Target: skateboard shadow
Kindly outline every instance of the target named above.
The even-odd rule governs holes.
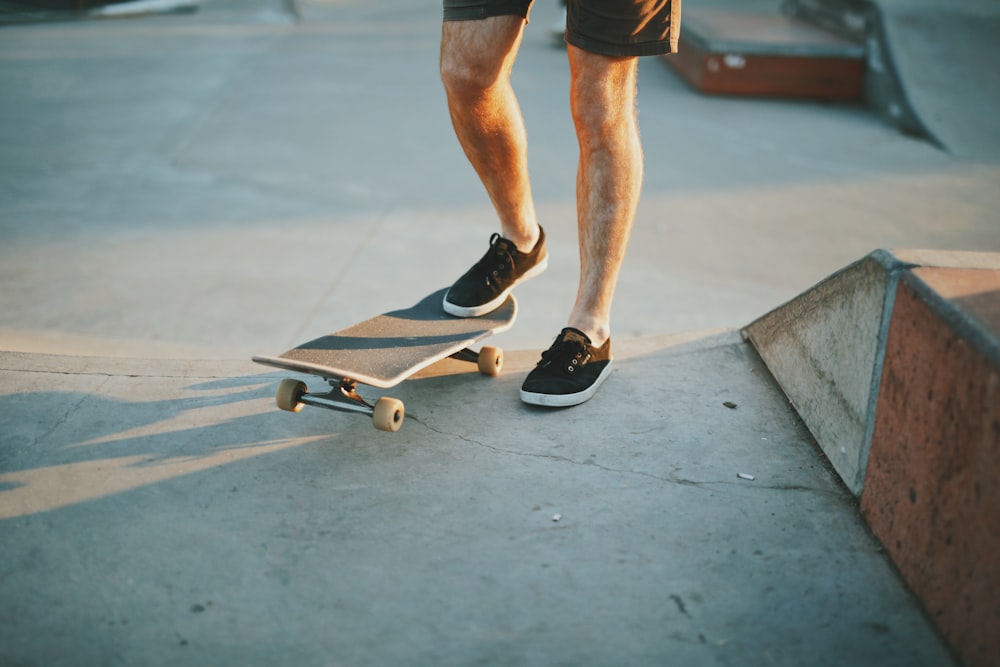
[[[275,416],[272,377],[255,376],[164,386],[162,378],[116,378],[116,387],[107,390],[106,384],[78,391],[40,391],[0,394],[0,521],[65,509],[166,483],[186,485],[193,475],[277,455],[302,446],[337,438],[319,422],[301,421],[294,435]],[[17,421],[6,422],[3,416],[17,415]],[[148,400],[132,400],[136,394]]]
[[[395,348],[413,348],[447,346],[476,337],[474,334],[464,333],[460,334],[431,336],[427,335],[403,337],[387,336],[376,337],[348,336],[337,334],[327,335],[299,346],[296,350],[311,351],[334,351],[389,350]],[[282,356],[292,356],[289,352]]]
[[[347,351],[384,350],[388,353],[397,348],[426,348],[431,352],[438,348],[447,348],[463,341],[472,341],[483,337],[507,323],[512,317],[509,310],[512,304],[508,303],[489,314],[478,318],[461,318],[452,316],[443,310],[442,303],[448,288],[443,288],[429,295],[412,307],[393,311],[374,317],[340,331],[325,335],[300,345],[282,356],[294,358],[297,351]],[[407,333],[400,336],[400,330]]]
[[[443,310],[443,299],[449,288],[443,288],[419,300],[417,304],[410,307],[385,313],[386,317],[402,320],[415,321],[454,321],[458,319]]]

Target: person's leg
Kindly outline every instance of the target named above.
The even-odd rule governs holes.
[[[463,150],[482,181],[498,215],[501,232],[492,236],[487,254],[453,284],[444,298],[443,307],[450,314],[461,317],[481,316],[500,306],[516,285],[541,273],[548,266],[544,233],[537,221],[528,172],[526,132],[518,103],[511,85],[510,76],[523,33],[525,18],[519,15],[500,15],[473,20],[445,21],[442,31],[441,74],[455,131]]]
[[[443,22],[440,67],[454,129],[464,152],[482,181],[499,217],[502,236],[510,240],[523,252],[531,251],[540,236],[528,174],[526,131],[519,106],[510,82],[510,75],[521,41],[525,20],[519,16],[493,16],[478,20]]]
[[[678,48],[682,0],[569,0],[566,35],[571,74],[571,107],[580,148],[577,184],[577,201],[581,272],[577,297],[568,321],[569,326],[583,332],[597,348],[609,340],[612,300],[639,199],[643,172],[643,159],[636,114],[637,65],[639,56],[672,53]]]
[[[635,110],[637,58],[592,54],[569,44],[571,79],[571,108],[580,147],[577,180],[577,202],[580,261],[580,278],[576,300],[566,327],[523,383],[520,394],[522,401],[536,405],[566,407],[588,401],[610,373],[612,359],[610,332],[611,305],[618,276],[625,254],[641,187],[643,163]]]
[[[569,44],[568,48],[571,74],[571,108],[580,148],[577,182],[577,204],[580,262],[580,281],[576,300],[567,324],[586,334],[598,348],[609,338],[612,300],[626,249],[641,189],[643,162],[635,105],[637,68],[637,57],[614,57],[588,52]]]
[[[611,310],[613,297],[637,207],[643,174],[643,162],[636,113],[637,56],[675,52],[680,24],[680,0],[569,0],[566,37],[571,74],[571,108],[580,148],[577,182],[577,202],[580,263],[580,279],[576,298],[566,326],[522,384],[521,399],[527,403],[549,406],[572,406],[589,400],[610,373],[612,360],[611,339]]]

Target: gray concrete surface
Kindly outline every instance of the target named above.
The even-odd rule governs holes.
[[[876,400],[881,377],[883,348],[891,318],[893,301],[902,263],[894,254],[876,251],[823,281],[793,301],[759,318],[744,329],[744,335],[752,344],[833,466],[852,493],[859,496],[863,487]]]
[[[272,408],[275,374],[247,362],[140,361],[6,353],[0,355],[0,422],[4,456],[0,484],[0,663],[16,665],[475,665],[948,665],[951,659],[863,524],[851,496],[819,457],[813,443],[758,359],[735,331],[707,337],[653,337],[629,341],[618,350],[618,369],[584,410],[545,411],[520,404],[516,388],[535,355],[514,353],[500,379],[444,368],[394,390],[408,404],[408,421],[397,434],[376,433],[368,420],[311,409],[294,416]]]
[[[410,415],[400,434],[379,434],[362,418],[313,410],[292,417],[271,407],[276,375],[246,361],[421,296],[449,282],[484,250],[495,219],[451,132],[437,75],[438,11],[398,0],[312,2],[298,25],[275,3],[216,0],[195,15],[0,28],[0,35],[0,388],[0,662],[15,664],[902,664],[949,665],[945,650],[857,517],[856,508],[751,350],[733,331],[879,246],[999,250],[997,164],[968,161],[902,136],[859,107],[699,97],[655,58],[640,66],[640,117],[647,156],[645,193],[615,309],[618,368],[596,399],[580,409],[540,413],[517,402],[519,380],[563,324],[575,289],[574,138],[568,122],[565,54],[550,43],[556,4],[539,3],[515,75],[528,128],[537,205],[551,242],[551,269],[520,293],[517,327],[496,340],[510,352],[506,373],[496,381],[436,366],[435,376],[399,387]]]

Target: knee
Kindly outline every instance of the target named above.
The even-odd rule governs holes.
[[[496,73],[470,59],[442,54],[440,65],[440,74],[443,85],[449,98],[458,99],[474,98],[480,96],[497,82]]]
[[[590,54],[574,49],[571,53],[571,93],[570,98],[572,115],[579,135],[597,137],[634,125],[635,121],[636,68],[634,59],[617,59]]]
[[[446,21],[443,25],[440,62],[440,75],[450,99],[467,97],[474,101],[509,84],[511,68],[519,46],[524,20],[518,15],[491,17],[474,21]]]
[[[635,125],[635,111],[634,102],[626,95],[608,95],[599,94],[575,96],[571,99],[571,111],[580,144],[585,145],[593,143],[604,144],[610,137],[618,135]]]

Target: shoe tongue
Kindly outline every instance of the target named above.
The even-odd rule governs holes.
[[[562,341],[572,341],[581,343],[587,345],[591,344],[590,338],[582,332],[574,328],[565,328],[562,333]]]

